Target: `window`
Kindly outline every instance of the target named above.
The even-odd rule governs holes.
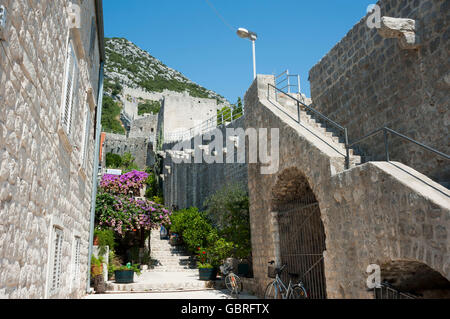
[[[89,106],[86,106],[85,127],[84,138],[82,152],[82,157],[81,161],[83,170],[86,170],[88,153],[89,145],[89,141],[91,122],[91,116],[89,108]]]
[[[66,70],[66,76],[64,90],[64,97],[63,106],[61,114],[61,119],[62,125],[67,135],[70,136],[72,127],[73,107],[75,94],[78,88],[78,64],[74,49],[70,40],[69,42],[67,55]]]
[[[73,260],[73,280],[74,288],[78,288],[80,286],[76,284],[79,283],[80,275],[80,260],[81,242],[81,238],[77,236],[76,236],[74,241]]]
[[[51,278],[50,277],[51,282],[50,287],[50,294],[56,293],[60,287],[61,275],[61,269],[62,251],[63,231],[59,228],[53,226],[52,258],[53,258]]]

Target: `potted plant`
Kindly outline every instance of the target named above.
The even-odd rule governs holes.
[[[103,257],[96,258],[94,255],[92,255],[91,260],[91,274],[92,278],[96,278],[95,277],[103,274],[103,261],[104,263]]]
[[[203,281],[207,281],[214,280],[217,278],[217,272],[218,272],[217,268],[212,265],[208,263],[200,263],[199,261],[198,265],[199,273],[199,280]]]
[[[96,258],[93,254],[91,260],[91,276],[93,280],[95,292],[99,294],[104,293],[105,293],[106,289],[106,286],[104,281],[103,272],[103,257]]]
[[[131,263],[129,263],[125,266],[116,267],[114,272],[115,278],[115,282],[124,284],[133,283],[134,281],[134,273],[135,273],[139,276],[141,273],[139,266],[140,265],[131,265]]]

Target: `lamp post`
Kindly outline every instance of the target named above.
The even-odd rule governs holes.
[[[241,38],[246,39],[250,39],[248,40],[252,41],[253,55],[253,63],[254,79],[256,79],[256,51],[255,42],[257,39],[257,34],[248,30],[244,28],[239,28],[237,32],[237,35]]]

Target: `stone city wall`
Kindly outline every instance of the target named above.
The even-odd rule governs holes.
[[[450,147],[448,141],[449,132],[450,78],[449,38],[450,34],[449,1],[441,0],[402,1],[398,0],[384,0],[378,2],[383,16],[414,19],[416,23],[416,33],[419,49],[403,49],[399,39],[382,37],[377,30],[368,28],[365,17],[350,30],[348,34],[324,57],[310,70],[311,93],[313,104],[316,109],[348,129],[351,142],[367,134],[380,127],[387,126],[398,132],[447,154],[450,154]],[[413,144],[404,142],[396,138],[390,138],[391,159],[401,161],[443,184],[450,182],[450,167],[447,161]],[[381,134],[361,144],[361,151],[372,160],[385,160],[384,138]]]
[[[164,168],[164,181],[163,183],[165,204],[169,207],[175,205],[180,209],[194,206],[202,209],[205,200],[226,185],[232,183],[240,183],[247,189],[247,164],[243,163],[237,163],[237,158],[235,155],[235,163],[217,163],[209,164],[204,162],[196,164],[191,157],[191,163],[182,163],[178,164],[174,163],[171,155],[167,154],[163,162]],[[226,128],[244,128],[244,116],[225,127],[220,127],[224,140],[224,147],[226,147]],[[166,152],[172,150],[176,143],[164,144],[164,149]],[[191,149],[194,149],[194,138],[190,141]],[[206,140],[202,145],[207,145]]]
[[[92,65],[88,58],[92,19],[95,15],[94,1],[74,1],[81,6],[81,18],[80,41],[73,42],[78,54],[79,70],[79,86],[75,94],[75,99],[71,134],[66,134],[60,123],[67,47],[69,37],[68,14],[69,1],[42,0],[38,1],[12,0],[0,0],[0,5],[5,5],[7,12],[5,41],[0,41],[0,298],[80,298],[85,292],[87,275],[90,208],[94,143],[94,123],[96,103],[100,59],[97,38]],[[60,289],[52,293],[48,292],[53,262],[50,254],[52,250],[52,230],[55,225],[63,231]],[[82,141],[85,130],[85,115],[87,111],[91,112],[91,124],[89,136],[87,165],[83,170],[81,160]],[[74,241],[76,236],[81,239],[79,271],[75,271]],[[85,54],[85,58],[80,58],[80,52]]]
[[[152,141],[148,138],[140,137],[129,138],[125,135],[106,133],[106,136],[104,146],[104,153],[106,159],[106,154],[111,153],[116,154],[122,156],[126,153],[131,153],[134,158],[135,156],[135,162],[140,169],[144,169],[149,166],[153,166],[155,162],[155,156],[153,150],[153,145]]]

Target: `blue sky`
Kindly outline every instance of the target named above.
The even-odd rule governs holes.
[[[253,74],[251,42],[239,38],[217,15],[205,0],[178,0],[166,1],[144,0],[104,0],[105,32],[106,37],[123,37],[133,42],[167,65],[181,72],[193,81],[224,96],[232,103],[236,102],[238,96],[243,97],[252,81]],[[310,96],[308,72],[366,13],[367,6],[376,0],[208,0],[232,27],[244,27],[257,33],[259,37],[257,44],[257,74],[278,74],[287,69],[292,73],[301,74],[303,92]]]

